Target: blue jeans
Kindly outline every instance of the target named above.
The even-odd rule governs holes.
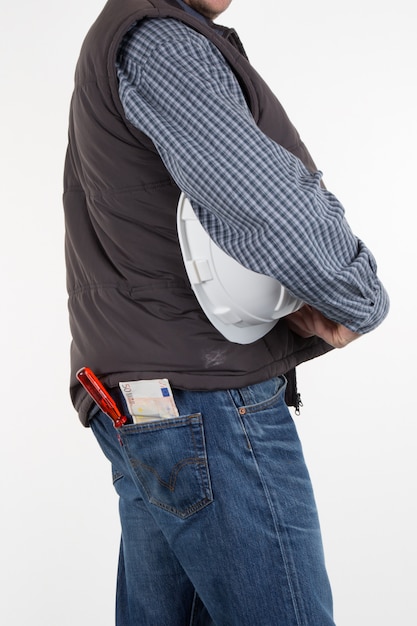
[[[96,409],[92,411],[91,428],[112,465],[114,485],[119,496],[122,533],[118,578],[116,610],[118,626],[333,626],[332,599],[324,562],[319,524],[311,484],[294,424],[284,400],[285,378],[279,377],[262,383],[235,390],[207,392],[173,390],[180,417],[147,424],[127,425],[116,431],[109,418]]]

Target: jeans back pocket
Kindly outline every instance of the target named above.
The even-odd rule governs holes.
[[[135,478],[151,503],[181,518],[186,518],[208,505],[213,499],[209,473],[202,417],[200,413],[196,414],[142,424],[129,425],[120,429],[119,434]]]

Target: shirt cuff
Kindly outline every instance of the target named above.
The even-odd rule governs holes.
[[[387,315],[389,311],[390,305],[389,297],[385,289],[381,283],[379,283],[373,301],[371,314],[369,316],[365,321],[358,326],[349,322],[345,324],[349,329],[360,334],[364,334],[370,332],[380,325]]]

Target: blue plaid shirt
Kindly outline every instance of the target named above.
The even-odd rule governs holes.
[[[203,226],[222,249],[248,268],[274,277],[297,296],[322,312],[326,317],[361,333],[369,332],[384,319],[389,307],[388,297],[376,274],[376,263],[370,251],[352,232],[344,216],[344,209],[335,196],[320,186],[321,172],[311,174],[297,158],[267,137],[256,126],[235,76],[218,50],[209,40],[180,22],[172,19],[152,19],[132,28],[123,40],[118,57],[119,94],[128,120],[152,139],[166,167],[178,185],[190,199]]]

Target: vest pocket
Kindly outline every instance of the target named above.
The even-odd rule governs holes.
[[[151,504],[184,519],[199,511],[213,501],[206,450],[202,416],[198,413],[192,415],[152,422],[125,426],[118,431],[135,478]]]

